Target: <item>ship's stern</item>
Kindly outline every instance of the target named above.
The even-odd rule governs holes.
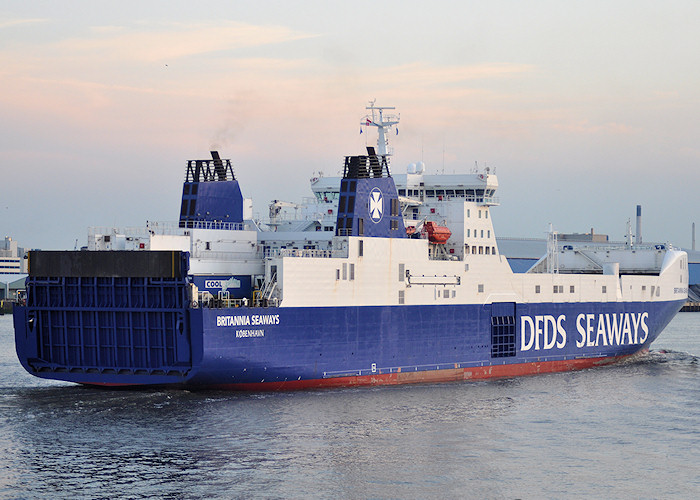
[[[30,374],[44,378],[87,384],[116,386],[131,385],[165,385],[186,383],[196,369],[201,353],[201,335],[197,335],[197,324],[192,324],[187,278],[188,254],[180,251],[92,251],[88,252],[30,252],[30,263],[26,305],[17,306],[14,311],[15,342],[17,355],[21,364]]]

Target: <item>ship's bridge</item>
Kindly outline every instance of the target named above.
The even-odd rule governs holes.
[[[394,175],[393,177],[400,197],[422,202],[447,200],[460,198],[487,206],[495,206],[501,204],[495,194],[498,188],[498,180],[496,174],[485,173],[455,174],[441,174],[427,175],[420,173],[411,173]],[[340,183],[340,177],[320,177],[311,180],[311,187],[318,204],[323,202],[330,203],[337,202],[339,195],[338,187]]]
[[[314,176],[310,181],[312,191],[314,194],[317,203],[337,203],[339,198],[340,177],[324,177],[321,171],[318,176]]]
[[[395,176],[395,181],[397,185],[399,196],[404,197],[422,202],[447,200],[459,198],[487,206],[499,205],[499,200],[495,195],[498,188],[497,176],[488,172],[464,174],[445,174],[427,175],[420,173],[409,173]]]

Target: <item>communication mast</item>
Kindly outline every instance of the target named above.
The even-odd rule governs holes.
[[[389,151],[387,133],[391,128],[399,123],[400,117],[399,115],[384,114],[384,110],[394,110],[396,107],[387,107],[375,106],[376,100],[370,102],[366,109],[371,111],[371,114],[366,115],[361,123],[361,126],[372,126],[376,127],[378,132],[377,147],[377,153],[379,156],[388,155],[392,155]]]

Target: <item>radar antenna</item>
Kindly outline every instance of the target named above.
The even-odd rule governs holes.
[[[361,126],[372,126],[376,127],[378,132],[377,147],[377,154],[380,156],[390,155],[388,144],[388,138],[386,132],[399,123],[400,115],[385,115],[383,110],[394,110],[396,107],[389,107],[375,106],[376,100],[371,100],[365,110],[371,110],[371,114],[366,115],[361,122]]]

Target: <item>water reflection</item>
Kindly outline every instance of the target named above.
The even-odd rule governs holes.
[[[495,381],[267,394],[216,392],[104,390],[52,383],[31,378],[16,368],[0,336],[0,365],[4,374],[0,395],[0,497],[148,497],[195,498],[260,496],[269,497],[576,497],[584,485],[591,496],[683,496],[688,487],[699,488],[696,465],[700,459],[700,388],[697,357],[667,346],[631,362],[599,369]]]

